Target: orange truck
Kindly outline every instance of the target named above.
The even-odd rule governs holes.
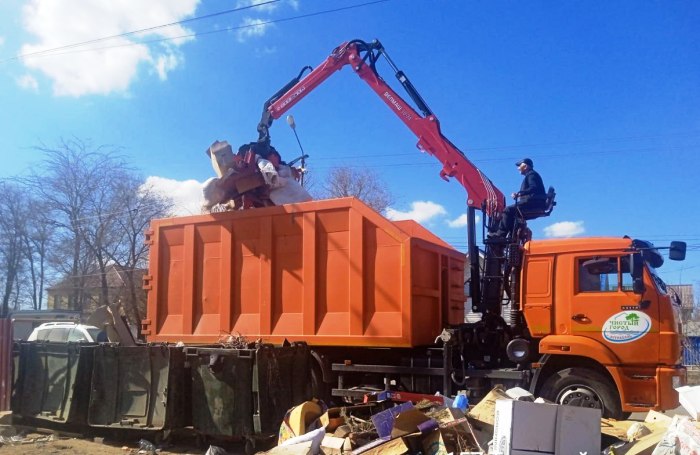
[[[655,270],[663,264],[661,250],[668,249],[669,259],[682,260],[685,256],[685,242],[672,242],[669,248],[658,248],[647,242],[626,237],[533,240],[526,220],[549,215],[555,204],[553,188],[548,194],[546,207],[538,213],[520,213],[514,228],[505,238],[486,238],[483,249],[476,245],[476,211],[483,211],[482,234],[498,225],[506,203],[501,191],[441,133],[438,120],[402,71],[397,69],[380,43],[352,40],[337,47],[327,59],[305,76],[293,79],[265,103],[255,152],[263,156],[270,145],[269,126],[341,67],[348,65],[417,136],[419,149],[437,158],[442,164],[441,178],[457,180],[467,191],[468,255],[460,253],[414,221],[389,221],[355,198],[325,200],[189,217],[154,220],[149,231],[150,269],[144,283],[148,293],[148,308],[142,331],[150,342],[214,343],[225,333],[272,343],[303,341],[311,347],[313,360],[308,372],[315,396],[357,399],[374,390],[450,395],[465,389],[476,399],[496,384],[526,387],[533,393],[561,404],[599,408],[606,417],[620,418],[630,412],[671,409],[679,406],[675,387],[685,384],[677,297],[668,289]],[[421,114],[404,101],[378,74],[375,63],[384,56]],[[482,316],[478,322],[465,322],[465,303]],[[465,268],[471,276],[465,293]]]

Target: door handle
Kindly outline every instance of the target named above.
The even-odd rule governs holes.
[[[590,322],[590,320],[585,314],[579,313],[572,316],[572,320],[582,323],[586,323]]]

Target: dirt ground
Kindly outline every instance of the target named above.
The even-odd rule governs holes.
[[[0,412],[0,455],[43,455],[47,454],[62,455],[74,454],[81,455],[133,455],[152,452],[142,450],[138,441],[109,440],[108,438],[81,438],[74,435],[57,433],[52,431],[12,424],[12,419],[9,412]],[[158,448],[157,452],[164,455],[175,454],[188,454],[197,455],[206,453],[210,445],[201,443],[198,446],[196,438],[181,437],[177,443],[165,443]],[[235,443],[226,446],[226,454],[241,455],[245,453],[243,443]]]

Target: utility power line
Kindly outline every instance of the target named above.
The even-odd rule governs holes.
[[[0,64],[26,57],[38,58],[52,56],[58,56],[77,53],[98,51],[156,43],[194,37],[201,37],[207,35],[233,31],[249,28],[302,19],[349,10],[386,2],[392,0],[375,0],[368,2],[336,8],[318,11],[300,15],[237,26],[227,27],[219,29],[176,36],[121,44],[116,45],[72,50],[68,50],[64,52],[52,52],[62,48],[56,48],[39,52],[38,54],[28,54],[17,56],[4,60],[0,60]],[[85,42],[67,46],[72,47],[81,46],[89,42]],[[91,42],[100,41],[111,38],[107,37],[89,41]],[[126,35],[130,34],[139,33],[139,31],[125,32]],[[168,26],[173,24],[165,24],[163,25],[150,28],[156,28]],[[260,6],[260,4],[253,6]]]
[[[683,151],[696,150],[700,149],[700,145],[695,145],[684,147],[654,147],[635,149],[628,149],[597,151],[591,151],[553,154],[541,154],[531,155],[532,159],[553,158],[566,158],[574,156],[606,155],[630,153],[670,151]],[[417,153],[403,153],[400,154],[355,155],[342,157],[326,157],[322,160],[331,161],[347,161],[351,159],[364,158],[383,158],[403,156],[417,156]],[[406,163],[404,159],[402,162],[383,164],[372,164],[371,168],[390,167],[406,167],[425,166],[425,163],[417,162]],[[493,162],[498,162],[515,160],[521,157],[508,156],[510,157],[472,159],[469,160],[474,163]],[[310,170],[326,170],[335,167],[331,165],[316,166],[306,165]],[[368,167],[365,165],[348,165],[342,167],[355,168],[359,168]],[[436,161],[435,165],[440,165]],[[312,158],[311,163],[315,162]]]
[[[60,46],[33,52],[18,55],[4,60],[0,60],[0,63],[32,56],[50,53],[59,50],[82,46],[117,38],[129,36],[159,29],[192,22],[228,14],[279,2],[280,0],[270,0],[260,3],[226,10],[173,22],[149,27],[108,36],[102,37],[80,42]]]

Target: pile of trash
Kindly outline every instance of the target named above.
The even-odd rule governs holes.
[[[309,201],[313,199],[299,182],[304,170],[285,163],[276,149],[268,144],[250,143],[240,147],[238,153],[234,154],[230,145],[225,141],[215,141],[206,151],[210,158],[216,176],[205,181],[202,188],[204,200],[201,212],[208,213]]]
[[[620,421],[601,419],[601,431],[604,438],[616,440],[609,445],[605,444],[604,455],[700,455],[700,390],[700,386],[684,386],[676,389],[679,393],[680,403],[689,415],[678,415],[670,416],[654,411],[649,412],[643,422],[627,421]]]
[[[670,417],[658,412],[650,411],[644,422],[604,420],[599,409],[557,405],[532,395],[521,388],[504,389],[497,385],[476,406],[469,407],[466,395],[459,395],[454,399],[439,395],[415,402],[409,400],[408,394],[385,392],[368,395],[363,404],[329,408],[320,400],[307,401],[289,410],[280,427],[277,446],[265,453],[272,455],[361,455],[400,455],[404,454],[443,455],[453,454],[468,455],[567,455],[571,454],[636,455],[651,455],[700,454],[700,427],[697,421],[700,410],[700,386],[680,389],[681,401],[691,415]]]

